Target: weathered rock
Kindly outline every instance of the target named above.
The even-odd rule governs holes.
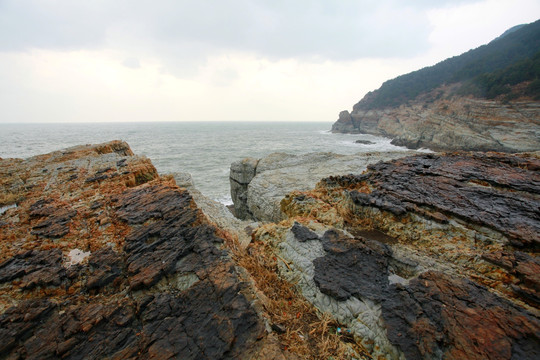
[[[50,204],[54,201],[50,199],[42,199],[44,200],[39,200],[30,207],[29,215],[31,219],[37,218],[40,221],[32,227],[32,234],[49,238],[61,238],[69,232],[69,221],[78,213],[67,204]]]
[[[363,133],[392,138],[395,145],[406,146],[413,149],[424,148],[447,151],[454,150],[497,151],[513,152],[536,151],[540,149],[540,103],[528,101],[516,101],[509,103],[503,103],[499,101],[468,98],[452,95],[453,87],[443,87],[435,90],[397,108],[388,108],[364,110],[358,103],[351,113],[343,110],[332,127],[332,132],[355,133]]]
[[[235,204],[234,208],[235,216],[241,219],[253,219],[253,216],[250,210],[247,206],[248,186],[255,175],[258,162],[258,160],[253,158],[244,158],[246,159],[232,163],[230,169],[230,191],[233,202]]]
[[[280,202],[287,194],[294,190],[305,191],[313,188],[321,178],[333,175],[355,173],[363,171],[368,164],[375,163],[379,161],[407,156],[407,152],[389,152],[385,153],[373,153],[350,155],[342,155],[330,153],[314,153],[302,155],[293,155],[281,153],[275,153],[257,161],[253,159],[246,159],[244,163],[238,162],[231,165],[231,189],[236,189],[232,196],[234,204],[236,216],[245,219],[253,219],[261,221],[279,221],[285,218]],[[238,169],[248,167],[247,176],[233,175],[241,173]],[[240,177],[244,182],[240,191],[238,185]]]
[[[540,229],[538,174],[540,167],[539,154],[454,153],[450,154],[423,154],[370,165],[364,174],[336,176],[323,179],[312,191],[294,192],[281,202],[290,219],[279,224],[267,225],[254,234],[255,241],[273,242],[278,252],[280,275],[295,285],[307,299],[323,312],[329,313],[362,341],[375,357],[382,356],[393,359],[443,358],[454,359],[534,359],[540,355],[539,263],[537,254]],[[347,231],[336,231],[337,224]]]
[[[79,147],[20,161],[0,160],[4,178],[2,191],[19,194],[17,207],[0,214],[3,225],[0,235],[0,359],[27,358],[101,358],[122,359],[126,358],[241,359],[259,358],[256,354],[281,352],[262,350],[268,344],[263,317],[253,304],[255,290],[240,275],[217,229],[211,225],[195,204],[187,191],[176,186],[172,177],[160,177],[147,159],[134,156],[126,143],[114,142],[107,144]]]
[[[396,359],[468,358],[475,359],[491,358],[500,359],[535,359],[540,353],[540,319],[519,305],[502,298],[475,282],[461,277],[461,273],[445,264],[431,260],[411,249],[404,248],[399,244],[389,245],[359,237],[353,237],[330,228],[316,226],[317,237],[311,235],[309,241],[304,240],[303,234],[315,232],[296,222],[282,238],[260,238],[265,241],[275,241],[278,245],[280,257],[285,261],[280,268],[280,274],[296,284],[304,296],[322,311],[328,312],[353,333],[362,337],[366,347],[372,351],[372,355]]]
[[[387,329],[389,339],[401,349],[407,358],[413,359],[421,358],[476,359],[534,359],[540,356],[540,322],[530,314],[516,307],[474,283],[464,279],[456,279],[438,272],[427,272],[410,281],[409,285],[393,285],[389,288],[388,293],[383,302],[382,313]]]
[[[538,199],[540,195],[540,174],[537,170],[540,165],[540,159],[535,158],[510,157],[498,154],[478,154],[424,155],[397,160],[391,163],[370,165],[370,173],[358,177],[358,182],[364,182],[372,190],[367,193],[354,190],[350,194],[353,203],[360,207],[368,206],[388,211],[398,216],[413,213],[444,223],[448,222],[448,218],[464,219],[468,224],[474,224],[496,231],[516,246],[535,247],[540,246],[540,223],[538,208]]]
[[[242,248],[246,248],[251,241],[251,235],[252,229],[258,226],[258,223],[248,220],[243,220],[236,217],[228,206],[213,200],[205,196],[198,190],[194,187],[190,174],[176,173],[174,177],[178,185],[186,188],[198,207],[202,211],[209,221],[233,236],[237,237],[238,245]]]

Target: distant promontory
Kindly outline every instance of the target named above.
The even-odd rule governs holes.
[[[514,27],[488,44],[422,69],[385,82],[380,88],[365,95],[363,99],[353,106],[352,112],[342,111],[332,127],[332,132],[351,133],[365,133],[392,138],[394,144],[416,149],[424,147],[436,150],[489,150],[511,152],[540,150],[540,20],[533,23]]]

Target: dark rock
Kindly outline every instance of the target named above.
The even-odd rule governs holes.
[[[390,162],[371,165],[369,174],[358,177],[360,181],[364,181],[375,190],[368,194],[353,190],[350,194],[352,201],[359,206],[373,206],[400,216],[410,211],[445,222],[450,216],[493,229],[507,236],[514,245],[534,248],[540,245],[540,215],[537,198],[540,194],[540,174],[535,169],[540,166],[540,159],[520,157],[502,154],[456,153],[440,156],[428,154],[404,158]]]
[[[531,256],[525,253],[517,251],[514,252],[504,251],[482,254],[483,259],[501,267],[517,278],[519,282],[517,284],[513,284],[512,289],[525,301],[536,306],[540,306],[540,259]]]
[[[291,229],[295,237],[298,241],[303,242],[311,240],[317,240],[320,238],[317,234],[305,227],[296,222],[295,222],[292,228]]]
[[[0,264],[0,283],[5,283],[17,279],[21,279],[20,286],[24,289],[31,289],[37,286],[59,286],[66,277],[65,269],[62,264],[62,254],[60,250],[55,249],[43,251],[32,250],[16,255],[10,259]]]
[[[396,284],[389,286],[387,295],[382,302],[382,314],[386,324],[389,339],[402,350],[408,359],[431,358],[475,359],[537,359],[540,355],[540,322],[532,316],[470,281],[463,279],[455,279],[438,272],[427,272],[412,280],[408,286]]]
[[[10,183],[15,183],[21,174],[31,173],[31,183],[20,188],[22,202],[12,212],[18,216],[2,216],[7,225],[0,233],[0,359],[233,359],[244,358],[248,360],[266,344],[263,319],[252,304],[254,291],[250,284],[241,281],[223,239],[197,207],[186,190],[179,189],[169,178],[161,179],[148,159],[133,156],[127,144],[118,141],[94,146],[84,146],[19,162],[3,162],[0,171],[2,177],[11,176]],[[91,253],[85,260],[69,266],[64,256],[76,249]],[[92,174],[88,183],[82,177],[72,182],[68,181],[74,170],[78,174]],[[41,172],[44,166],[52,169],[59,168],[59,172]],[[113,170],[118,167],[124,168],[122,176]],[[77,213],[70,202],[76,199]],[[21,248],[31,250],[19,253]],[[102,158],[98,154],[111,154]],[[151,184],[139,185],[151,180]],[[119,155],[128,157],[119,160]]]
[[[23,302],[17,307],[13,307],[6,310],[0,317],[0,357],[3,358],[7,355],[22,342],[26,340],[33,335],[34,329],[47,319],[56,305],[48,300],[44,299],[37,299]],[[20,349],[14,353],[15,357],[23,357],[15,355],[16,353],[20,353],[25,350]]]
[[[346,300],[352,296],[368,298],[372,300],[381,300],[388,285],[388,260],[386,251],[378,251],[365,245],[358,240],[352,240],[335,231],[327,231],[322,238],[323,246],[327,254],[314,260],[315,271],[314,280],[321,292],[333,297],[338,300]]]
[[[69,231],[69,224],[72,218],[77,215],[77,211],[72,209],[68,204],[57,204],[51,199],[46,199],[40,200],[31,205],[29,215],[31,219],[37,219],[42,220],[33,226],[31,232],[33,235],[42,236],[48,238],[59,238],[65,236]]]
[[[376,144],[374,142],[366,140],[356,140],[355,143],[360,144],[369,145],[371,145]]]
[[[122,257],[110,248],[105,248],[97,251],[90,256],[88,262],[90,269],[90,273],[87,279],[86,288],[88,289],[99,288],[107,285],[110,283],[122,274],[123,262]]]

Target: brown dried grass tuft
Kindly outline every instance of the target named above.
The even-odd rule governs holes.
[[[276,255],[271,245],[265,242],[259,241],[252,242],[246,250],[241,250],[237,245],[234,239],[229,234],[225,237],[226,243],[231,250],[237,263],[248,271],[258,288],[266,297],[264,306],[271,322],[277,328],[277,332],[282,331],[278,336],[283,350],[296,356],[301,359],[351,359],[356,358],[371,359],[369,353],[358,343],[337,333],[336,329],[340,325],[327,314],[322,314],[299,293],[293,285],[278,276],[278,261],[282,261],[288,266],[285,260]]]

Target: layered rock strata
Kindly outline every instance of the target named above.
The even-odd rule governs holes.
[[[355,133],[365,133],[392,138],[395,145],[406,146],[412,149],[427,148],[438,151],[463,150],[516,152],[529,151],[536,151],[540,149],[540,103],[529,101],[515,101],[508,103],[492,100],[485,100],[451,95],[452,87],[443,87],[396,108],[372,109],[368,110],[362,109],[361,102],[354,107],[352,112],[342,111],[332,127],[332,132]]]
[[[255,305],[254,291],[239,273],[218,230],[207,221],[186,190],[179,188],[171,177],[160,177],[148,159],[134,155],[127,144],[118,141],[99,145],[76,147],[24,160],[0,159],[2,205],[16,201],[17,206],[6,210],[0,215],[0,359],[87,358],[218,359],[283,358],[279,347],[271,347],[264,320]]]
[[[350,155],[342,155],[330,153],[313,153],[301,155],[294,155],[282,153],[275,153],[261,159],[247,158],[232,164],[230,170],[231,195],[234,204],[235,214],[239,219],[250,219],[262,221],[279,221],[285,219],[280,203],[286,194],[294,190],[305,191],[313,188],[320,179],[327,176],[362,172],[368,165],[379,161],[402,157],[411,153],[401,152],[369,153]]]
[[[390,359],[537,359],[540,355],[540,325],[539,278],[540,262],[537,256],[540,230],[540,154],[507,155],[498,153],[454,153],[450,154],[424,154],[371,165],[364,174],[331,177],[322,180],[313,191],[291,193],[280,203],[288,219],[278,224],[267,224],[256,231],[254,239],[272,244],[278,253],[280,274],[297,285],[302,294],[320,310],[329,313],[342,324],[341,331],[349,333],[371,351],[372,356]]]

